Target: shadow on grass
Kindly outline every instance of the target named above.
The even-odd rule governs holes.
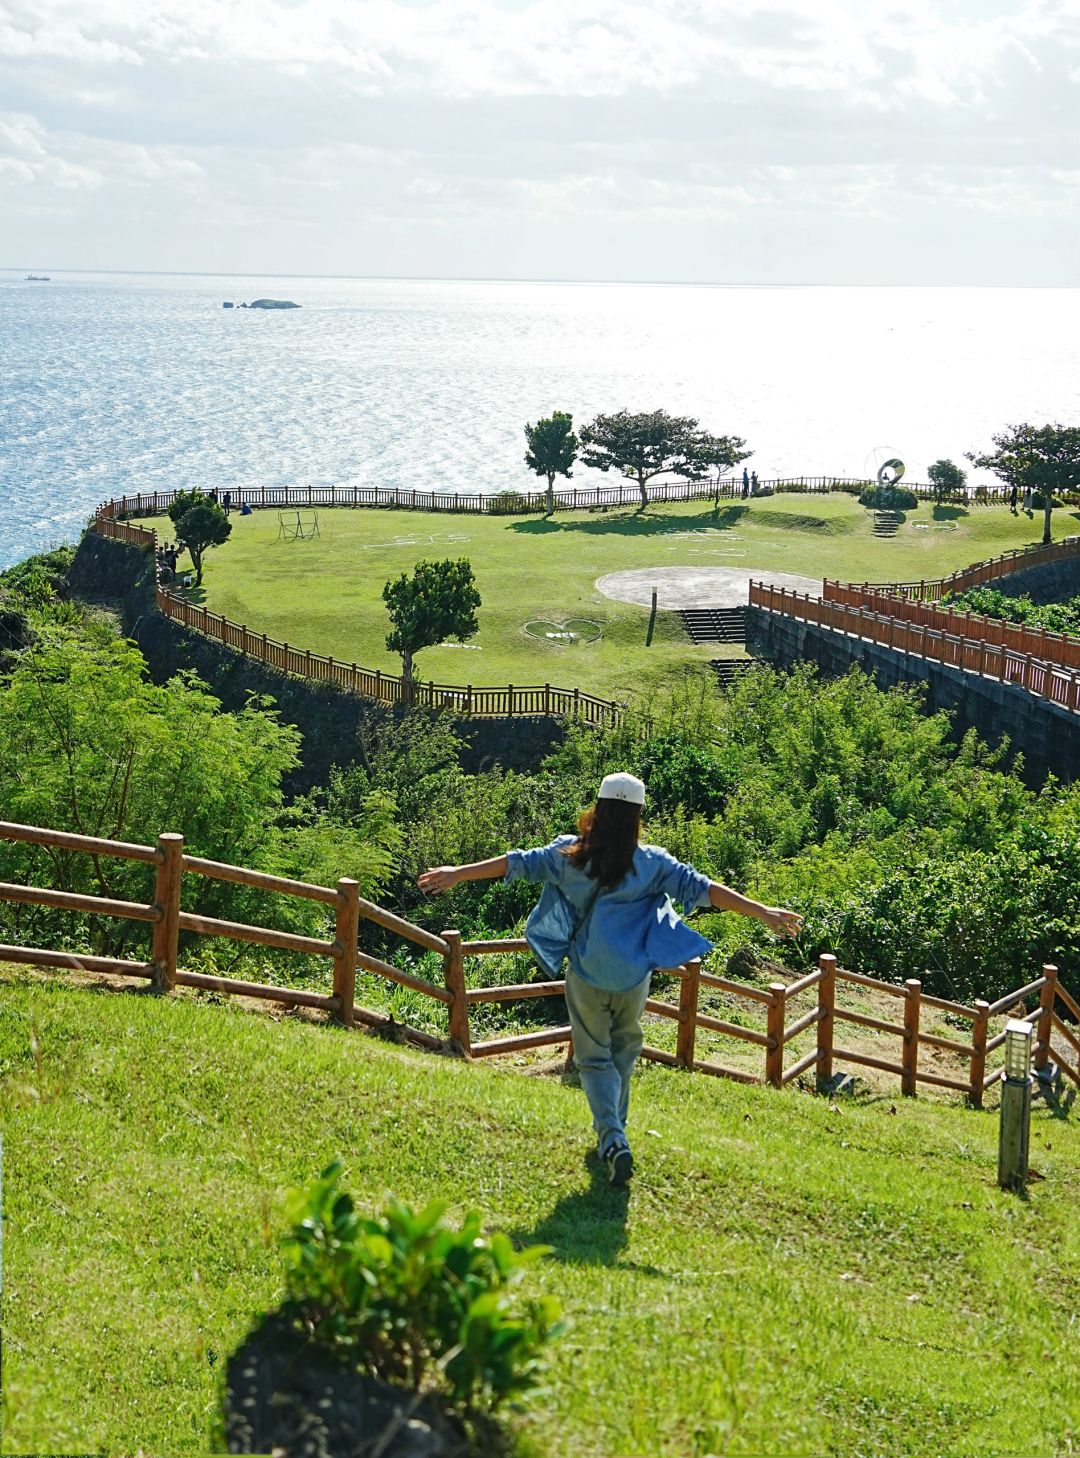
[[[969,512],[966,507],[945,505],[940,503],[933,506],[933,518],[938,521],[954,521],[959,518],[968,516]]]
[[[512,523],[512,530],[522,533],[540,535],[562,530],[559,523],[550,517],[545,517],[537,520],[516,521]]]
[[[691,516],[675,518],[654,511],[618,507],[591,520],[560,521],[553,519],[514,521],[511,525],[512,531],[534,534],[556,531],[581,532],[587,534],[616,534],[635,537],[682,533],[705,529],[724,530],[735,526],[750,508],[740,504],[731,504],[721,507],[711,508]]]
[[[610,1185],[606,1168],[591,1151],[586,1162],[590,1178],[589,1187],[563,1196],[533,1230],[514,1232],[514,1240],[526,1244],[542,1243],[552,1246],[554,1259],[569,1264],[620,1266],[618,1258],[629,1241],[626,1226],[629,1207],[629,1189],[613,1189]],[[651,1267],[633,1267],[649,1274],[662,1274]]]

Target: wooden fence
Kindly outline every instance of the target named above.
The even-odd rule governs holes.
[[[1022,688],[1074,713],[1080,712],[1080,671],[1058,667],[1028,653],[1017,652],[1010,647],[903,620],[892,612],[892,605],[881,613],[835,600],[829,601],[752,580],[749,592],[749,604],[901,651],[913,654]]]
[[[1080,536],[1071,536],[1057,543],[1016,549],[975,564],[942,578],[890,583],[863,583],[860,588],[854,584],[843,584],[826,580],[824,597],[835,594],[838,600],[850,600],[843,596],[842,590],[871,592],[891,597],[936,601],[949,594],[965,591],[1018,571],[1069,559],[1080,555]]]
[[[478,1003],[517,1001],[563,994],[563,980],[472,988],[465,986],[465,958],[528,950],[521,938],[466,942],[457,929],[435,934],[361,898],[357,881],[342,877],[334,887],[324,887],[188,855],[178,834],[161,834],[153,847],[0,821],[0,838],[59,850],[139,861],[153,868],[153,897],[143,903],[0,882],[0,900],[135,920],[153,927],[150,960],[110,958],[15,945],[0,945],[0,961],[81,970],[109,976],[146,978],[164,994],[182,986],[320,1009],[345,1026],[393,1027],[395,1035],[426,1049],[446,1048],[464,1057],[481,1058],[570,1042],[568,1025],[473,1043],[468,1010]],[[674,1053],[646,1045],[642,1057],[671,1067],[780,1088],[813,1071],[819,1088],[826,1086],[839,1063],[897,1074],[903,1094],[914,1095],[921,1083],[963,1093],[975,1107],[1004,1071],[1001,1066],[988,1070],[987,1059],[1004,1044],[1004,1032],[991,1033],[992,1022],[1019,1012],[1036,1026],[1035,1069],[1048,1069],[1053,1035],[1074,1055],[1080,1055],[1080,1006],[1058,982],[1056,966],[1043,966],[1040,976],[991,1003],[977,1000],[971,1007],[924,993],[916,978],[901,987],[837,967],[836,957],[823,955],[816,970],[788,984],[776,981],[766,989],[704,971],[699,960],[667,972],[680,980],[677,1002],[650,997],[646,1012],[678,1023]],[[179,932],[240,941],[322,957],[332,963],[331,995],[186,971],[178,965]],[[335,920],[332,941],[186,912],[181,905],[184,875],[207,877],[321,903]],[[358,968],[424,996],[446,1007],[446,1039],[397,1022],[354,1001]],[[442,985],[403,970],[358,948],[358,928],[363,919],[442,959]],[[761,1075],[698,1056],[699,1033],[719,1034],[762,1050]],[[898,1059],[883,1059],[836,1044],[834,1029],[838,1020],[902,1039]],[[902,1000],[901,1019],[879,1019],[837,1004],[837,991],[849,985]],[[761,1020],[759,1028],[719,1018],[700,1009],[701,989],[714,989],[748,1004]],[[927,1006],[971,1023],[970,1042],[920,1031],[920,1011]],[[920,1046],[944,1050],[969,1061],[969,1076],[962,1080],[919,1069]],[[785,1066],[788,1045],[813,1029],[814,1045]],[[1080,1058],[1075,1069],[1064,1057],[1059,1067],[1080,1087]],[[794,1005],[809,997],[812,1005],[799,1012]]]
[[[1028,655],[1064,668],[1080,669],[1080,637],[1059,633],[956,609],[939,607],[933,600],[893,596],[878,589],[825,580],[823,594],[825,600],[867,610],[878,616],[886,616],[953,635],[1005,648],[1018,655]]]
[[[579,690],[549,685],[461,686],[414,680],[409,693],[402,677],[338,661],[331,656],[297,648],[254,631],[168,591],[158,577],[156,584],[156,607],[165,616],[287,674],[329,684],[390,706],[402,704],[433,710],[446,710],[472,718],[538,716],[571,717],[595,726],[619,721],[624,707]],[[94,530],[106,537],[156,553],[156,532],[104,516],[94,520]]]
[[[469,514],[518,515],[546,511],[546,492],[510,490],[494,493],[458,492],[336,485],[284,487],[230,487],[230,501],[234,510],[245,504],[251,508],[326,507],[371,508]],[[719,480],[662,480],[646,486],[646,498],[652,502],[741,498],[742,492],[741,474]],[[594,510],[640,503],[641,495],[638,486],[623,479],[616,485],[559,489],[554,492],[555,510]],[[873,482],[835,475],[803,476],[771,478],[759,482],[759,492],[821,494],[838,491],[856,495]],[[99,507],[96,516],[156,515],[167,511],[177,495],[176,491],[139,493],[110,500]],[[980,487],[974,501],[1006,500],[1008,492],[1003,486]],[[933,498],[935,487],[926,483],[912,483],[909,488],[923,499]]]

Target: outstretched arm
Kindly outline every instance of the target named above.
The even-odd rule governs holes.
[[[766,906],[736,892],[720,883],[712,882],[709,889],[710,904],[717,910],[728,911],[756,918],[774,932],[782,936],[794,937],[800,933],[803,919],[800,914],[782,908]]]
[[[421,890],[429,894],[447,891],[460,882],[503,878],[506,874],[508,865],[507,855],[502,855],[485,861],[458,866],[446,866],[429,869],[420,875],[417,882]]]

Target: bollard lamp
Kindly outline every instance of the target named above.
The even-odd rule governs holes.
[[[1031,1068],[1034,1027],[1029,1021],[1008,1019],[1005,1030],[1005,1075],[1002,1086],[998,1160],[998,1184],[1004,1189],[1022,1193],[1026,1186],[1028,1174],[1028,1154],[1033,1082]]]
[[[1030,1077],[1034,1027],[1030,1022],[1017,1019],[1008,1019],[1005,1029],[1005,1078],[1015,1082],[1023,1082]]]

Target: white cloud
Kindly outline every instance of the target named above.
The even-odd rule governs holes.
[[[823,250],[834,248],[837,226],[875,225],[875,258],[900,260],[920,216],[949,222],[949,247],[979,248],[988,221],[1020,231],[1018,219],[1065,219],[1076,216],[1075,138],[1080,126],[1080,14],[1069,0],[681,0],[437,0],[421,5],[384,0],[0,0],[0,208],[41,254],[39,222],[54,207],[78,213],[80,196],[103,236],[137,244],[146,217],[171,219],[177,247],[204,248],[209,218],[228,231],[260,238],[268,257],[236,256],[236,266],[264,267],[287,230],[320,235],[319,266],[379,267],[377,226],[386,228],[385,267],[396,269],[404,233],[422,270],[443,273],[451,239],[471,271],[492,271],[558,226],[559,256],[579,256],[585,274],[636,256],[628,228],[653,227],[674,261],[688,253],[677,224],[714,225],[716,268],[732,254],[732,223],[761,229],[769,258],[802,257],[798,236],[818,229]],[[890,226],[900,216],[912,220],[905,239]]]

